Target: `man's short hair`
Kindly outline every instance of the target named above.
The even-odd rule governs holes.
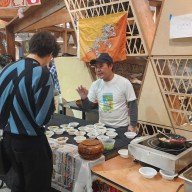
[[[58,53],[59,53],[60,47],[58,43],[57,43],[55,38],[50,32],[46,31],[41,31],[43,32],[39,32],[33,35],[29,42],[29,53],[35,54],[42,58],[48,55],[52,54],[53,57],[57,57]]]

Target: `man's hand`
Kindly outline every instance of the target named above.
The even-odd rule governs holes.
[[[134,127],[130,125],[128,127],[128,131],[133,132],[135,132],[136,134],[137,128],[138,127]]]
[[[76,89],[80,96],[82,100],[86,99],[88,95],[88,90],[84,87],[82,85],[80,86]]]

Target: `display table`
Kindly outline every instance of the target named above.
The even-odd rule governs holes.
[[[170,192],[176,192],[180,185],[183,184],[183,180],[176,178],[175,180],[171,181],[170,181],[163,179],[159,173],[152,179],[147,179],[142,176],[138,171],[140,167],[141,167],[139,163],[135,163],[131,157],[125,159],[119,156],[116,157],[96,166],[92,167],[92,173],[96,175],[98,179],[118,189],[123,192],[127,191],[128,192],[165,192],[165,191]],[[180,192],[184,192],[183,186],[179,191]]]
[[[123,127],[117,129],[118,136],[116,138],[116,142],[113,150],[105,150],[101,158],[94,161],[87,161],[82,159],[79,155],[77,151],[77,145],[78,145],[74,139],[74,136],[69,135],[65,132],[61,135],[55,135],[51,138],[56,138],[62,136],[68,137],[69,139],[67,143],[59,147],[50,142],[51,147],[53,152],[53,166],[54,170],[53,174],[52,187],[60,191],[66,191],[81,192],[85,191],[87,192],[92,191],[91,187],[92,183],[91,167],[95,165],[99,164],[117,155],[117,151],[122,148],[127,148],[130,140],[124,136],[124,132],[127,131],[127,127]],[[54,114],[49,122],[46,126],[54,125],[58,126],[62,124],[67,124],[71,122],[78,122],[80,127],[91,123],[85,120],[80,119],[59,114]]]
[[[123,133],[127,131],[127,127],[122,127],[117,129],[116,130],[117,134],[118,132],[118,136],[114,139],[116,140],[114,148],[111,150],[105,150],[103,154],[104,155],[106,160],[110,159],[118,155],[118,150],[124,148],[128,149],[128,144],[129,144],[131,140],[127,138]],[[45,126],[47,127],[51,125],[55,125],[58,126],[62,124],[67,124],[71,122],[78,122],[79,124],[79,126],[84,126],[92,123],[78,118],[63,115],[59,114],[54,114],[51,119],[49,123]],[[71,144],[78,145],[74,139],[74,136],[69,135],[68,133],[64,132],[65,133],[59,136],[64,136],[69,138],[68,142],[67,143]],[[59,137],[58,136],[58,135],[54,135],[53,138]]]

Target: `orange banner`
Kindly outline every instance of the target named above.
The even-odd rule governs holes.
[[[121,61],[126,59],[126,36],[127,16],[127,12],[122,12],[114,14],[113,14],[91,18],[81,19],[79,21],[79,30],[80,52],[80,59],[85,62],[90,62],[90,60],[95,59],[100,53],[105,52],[109,54],[113,59],[113,61]]]

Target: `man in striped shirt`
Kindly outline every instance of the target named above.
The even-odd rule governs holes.
[[[29,43],[29,55],[24,59],[6,66],[3,70],[0,75],[0,124],[4,131],[3,143],[4,149],[11,163],[13,168],[17,175],[17,179],[14,179],[12,186],[12,192],[48,192],[51,186],[52,166],[52,153],[44,133],[45,130],[43,126],[49,121],[54,111],[54,85],[49,70],[45,66],[50,62],[52,58],[57,56],[59,51],[59,46],[53,36],[49,32],[45,32],[36,33],[31,39]]]

